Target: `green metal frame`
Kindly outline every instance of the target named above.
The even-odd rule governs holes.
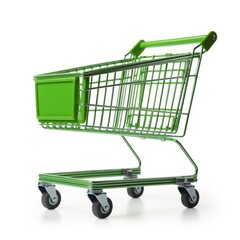
[[[196,52],[200,45],[194,49],[193,53],[179,54],[172,56],[157,56],[149,60],[145,60],[124,64],[120,61],[110,62],[112,63],[99,64],[97,70],[93,65],[94,70],[88,71],[84,67],[75,69],[70,72],[52,73],[36,76],[35,79],[37,86],[42,82],[49,81],[50,83],[57,82],[68,75],[75,78],[78,73],[80,89],[80,93],[79,106],[78,118],[72,121],[66,121],[65,118],[59,119],[59,117],[42,120],[42,116],[38,113],[37,117],[44,128],[55,129],[79,131],[83,131],[99,133],[116,134],[126,136],[132,136],[149,138],[176,137],[184,136],[186,131],[187,124],[182,135],[178,132],[179,118],[184,115],[188,118],[195,88],[195,84],[192,91],[192,96],[189,105],[189,109],[185,112],[182,111],[188,83],[188,77],[194,77],[194,82],[196,82],[203,51]],[[168,85],[166,93],[169,97],[170,87],[174,90],[173,100],[176,95],[176,89],[180,84],[181,90],[179,97],[178,104],[174,108],[173,101],[169,109],[167,107],[167,101],[161,109],[161,100],[158,108],[155,97],[152,109],[148,105],[145,107],[141,106],[146,96],[149,102],[151,94],[143,95],[147,84],[152,88],[151,86]],[[128,96],[126,90],[118,93],[119,100],[115,101],[115,105],[109,107],[104,107],[108,88],[116,88],[121,85],[123,90],[130,84],[134,87],[140,87],[140,95],[130,93]],[[107,113],[108,111],[115,112],[115,123],[110,126],[106,126],[102,125],[102,121],[97,124],[88,122],[88,114],[94,113],[95,115],[100,111]],[[153,69],[150,79],[146,79],[147,75],[143,70],[150,68],[154,69],[163,65],[167,66],[176,63],[185,64],[186,61],[189,61],[183,69],[171,70],[160,70],[155,73],[161,74],[163,71],[165,75],[169,73],[171,77],[159,79],[153,79],[154,73]],[[153,117],[158,118],[162,117],[162,123],[158,127],[154,126],[150,126],[147,133],[141,130],[145,127],[146,121],[140,126],[139,119],[145,116],[152,122]],[[36,89],[42,94],[36,93],[37,96],[41,96],[43,98],[37,98],[37,110],[42,105],[41,102],[51,101],[52,94],[42,92],[36,87]],[[103,108],[97,107],[101,105],[97,104],[98,98],[98,92],[100,88],[105,88],[104,99],[102,104]],[[123,111],[129,111],[128,115],[125,119],[127,128],[118,127],[121,121],[119,117]],[[196,75],[190,76],[191,65],[194,59],[198,60]],[[131,101],[135,101],[134,106],[121,106],[124,97],[128,98],[128,103],[130,95]],[[89,102],[91,98],[90,96],[92,91],[97,91],[96,99],[92,104]],[[129,73],[133,74],[136,72],[141,76],[133,76],[133,82],[123,82],[131,77],[128,76]],[[175,82],[170,79],[175,70],[183,81],[178,82],[178,77],[173,78]],[[122,77],[118,79],[118,83],[115,82],[115,75],[121,71]],[[66,102],[72,102],[63,94],[59,97]],[[169,119],[167,126],[162,125],[164,117]],[[54,107],[62,111],[61,102]],[[138,119],[136,123],[133,123],[133,119],[136,114]],[[80,68],[86,72],[76,73]],[[112,89],[111,102],[112,104],[114,89]],[[101,76],[108,76],[106,80],[101,78]],[[112,80],[108,77],[109,75],[113,75]],[[97,81],[94,82],[95,77],[97,77]],[[99,86],[100,83],[105,86]],[[146,111],[145,114],[140,113]],[[114,65],[109,67],[108,65]],[[47,111],[51,112],[51,109]],[[146,112],[149,112],[148,116]]]
[[[137,134],[136,132],[126,131],[105,131],[101,129],[96,130],[92,129],[81,129],[81,123],[87,122],[88,101],[91,88],[89,85],[89,80],[91,77],[103,74],[111,74],[115,72],[131,70],[153,66],[165,61],[166,63],[170,60],[185,58],[191,56],[191,64],[194,57],[199,57],[199,65],[197,69],[195,78],[197,79],[200,64],[202,55],[206,50],[207,52],[217,39],[217,34],[211,31],[208,35],[192,37],[146,42],[142,40],[137,43],[130,51],[130,58],[126,58],[121,60],[77,68],[69,69],[35,76],[36,83],[37,115],[39,120],[43,127],[48,128],[66,130],[72,130],[103,133],[107,133],[121,135],[123,140],[138,161],[138,166],[134,168],[96,170],[69,172],[39,174],[39,181],[45,183],[60,184],[85,188],[95,190],[109,188],[148,186],[168,184],[185,184],[197,181],[198,167],[181,143],[175,138],[165,132],[163,135],[150,135],[146,133]],[[194,174],[186,176],[178,176],[159,178],[136,178],[141,172],[141,159],[124,136],[130,136],[148,138],[154,138],[166,141],[170,141],[176,143],[190,162],[194,168]],[[44,83],[48,84],[47,80],[58,79],[60,92],[62,87],[61,83],[65,83],[67,78],[70,83],[72,88],[69,89],[70,103],[77,101],[78,94],[76,90],[76,84],[78,77],[82,94],[79,100],[80,105],[78,125],[70,122],[76,120],[76,115],[74,111],[69,114],[67,110],[68,104],[63,112],[67,117],[69,121],[58,121],[54,122],[55,118],[50,124],[42,121],[47,113],[41,114],[41,103],[44,107],[45,102],[38,102],[38,93],[44,96],[45,92]],[[142,58],[138,58],[145,48],[151,47],[170,46],[184,44],[194,44],[198,44],[194,49],[192,54],[178,54],[165,57]],[[190,100],[186,122],[183,134],[175,137],[180,137],[184,136],[186,131],[196,85],[195,80]],[[141,109],[143,96],[145,85],[144,81],[139,80],[133,84],[141,84],[140,92],[139,109]],[[103,180],[104,177],[120,177],[124,179]],[[187,69],[185,74],[190,74],[191,65]],[[139,127],[133,124],[128,120],[131,127]],[[183,91],[183,99],[185,98],[186,88]],[[100,178],[100,180],[90,180],[90,178]],[[200,52],[195,51],[201,46]],[[142,78],[145,80],[143,72]],[[106,83],[111,80],[106,79]],[[102,68],[103,65],[108,67]],[[181,109],[182,106],[177,106]],[[173,128],[172,132],[176,131]]]
[[[93,170],[86,171],[66,172],[55,173],[39,174],[39,182],[44,182],[72,186],[85,188],[93,190],[111,188],[133,187],[142,186],[149,186],[169,184],[180,184],[187,183],[196,182],[197,180],[198,167],[189,154],[183,146],[178,140],[171,138],[161,139],[167,141],[171,141],[177,144],[186,156],[187,158],[193,166],[195,170],[194,175],[182,176],[178,176],[159,178],[137,178],[135,177],[141,173],[141,161],[139,157],[126,139],[123,135],[122,138],[138,161],[139,164],[137,168],[115,169]],[[120,176],[127,177],[123,179],[111,180],[105,180],[93,181],[88,178],[118,177]]]

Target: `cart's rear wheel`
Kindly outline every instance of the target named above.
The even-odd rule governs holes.
[[[192,208],[196,206],[198,203],[200,198],[199,194],[197,190],[195,190],[196,194],[196,199],[192,200],[190,196],[187,191],[183,191],[181,195],[181,200],[183,205],[188,208]]]
[[[95,216],[101,219],[108,217],[111,213],[113,208],[113,206],[112,202],[110,198],[107,198],[107,202],[108,200],[109,207],[108,207],[104,209],[100,203],[99,201],[95,200],[93,201],[92,206],[92,211]]]
[[[127,192],[130,197],[134,198],[138,198],[142,195],[144,191],[144,187],[138,186],[139,187],[127,188]]]
[[[43,192],[42,195],[42,196],[41,200],[44,207],[50,210],[54,209],[58,207],[61,201],[61,196],[59,191],[57,189],[56,192],[57,196],[56,199],[52,200],[47,192]]]

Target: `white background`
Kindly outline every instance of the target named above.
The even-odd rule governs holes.
[[[0,149],[1,179],[0,215],[1,223],[0,239],[75,239],[84,238],[117,239],[130,238],[183,239],[190,238],[201,239],[218,238],[237,239],[239,233],[237,220],[240,212],[239,201],[240,195],[238,186],[239,174],[239,73],[239,14],[238,1],[193,1],[187,0],[149,1],[96,1],[44,1],[10,1],[0,2],[0,44],[1,78],[0,96],[1,122],[0,127],[1,145]],[[33,75],[56,70],[111,60],[120,59],[140,39],[151,40],[207,34],[211,29],[218,33],[218,40],[209,52],[204,55],[187,134],[182,141],[199,166],[199,181],[196,186],[201,196],[199,204],[195,209],[186,209],[181,205],[180,196],[175,186],[148,187],[141,199],[133,200],[128,197],[125,189],[115,189],[106,191],[114,204],[113,212],[108,219],[100,220],[94,217],[91,211],[91,204],[84,189],[58,186],[62,196],[62,202],[58,209],[51,211],[45,210],[41,205],[40,199],[41,195],[37,188],[38,173],[43,172],[77,170],[83,169],[134,166],[134,160],[118,137],[111,137],[102,135],[43,130],[38,124],[35,115],[35,101]],[[175,146],[156,141],[138,140],[131,139],[143,157],[143,173],[157,176],[188,172],[188,165],[182,159],[181,152],[175,151]]]

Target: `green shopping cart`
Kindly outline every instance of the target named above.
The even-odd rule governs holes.
[[[202,56],[205,52],[209,50],[217,38],[216,32],[211,32],[207,35],[147,42],[141,39],[122,60],[107,62],[43,74],[35,76],[36,104],[37,118],[43,128],[48,129],[67,130],[120,135],[137,160],[139,165],[134,168],[112,169],[66,172],[39,174],[39,182],[38,187],[42,194],[42,205],[48,209],[54,209],[59,206],[61,199],[59,191],[55,189],[55,184],[60,184],[79,187],[88,189],[87,194],[92,203],[92,210],[94,215],[99,218],[106,218],[111,214],[113,206],[112,201],[107,196],[103,189],[114,188],[126,188],[130,197],[137,198],[142,195],[145,186],[176,184],[181,195],[182,204],[186,207],[191,208],[195,207],[199,201],[199,194],[192,183],[197,181],[198,167],[180,142],[176,138],[185,136],[187,127]],[[165,141],[171,141],[177,144],[194,167],[194,175],[150,178],[136,178],[141,172],[141,160],[125,137],[138,137],[148,139],[159,139]],[[182,45],[192,44],[191,52],[149,56],[141,56],[145,48]],[[116,180],[112,177],[122,177]]]

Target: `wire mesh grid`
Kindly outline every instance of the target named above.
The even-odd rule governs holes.
[[[161,56],[142,57],[134,61],[145,63],[138,66],[138,63],[132,67],[124,67],[124,64],[132,62],[131,58],[120,62],[92,66],[75,70],[77,73],[82,72],[79,76],[80,80],[79,88],[80,94],[80,98],[78,106],[78,122],[58,123],[42,123],[43,127],[110,133],[124,135],[128,135],[148,137],[165,136],[182,136],[185,132],[199,67],[201,58],[200,55],[184,54],[165,58]],[[66,73],[72,73],[72,70]]]

